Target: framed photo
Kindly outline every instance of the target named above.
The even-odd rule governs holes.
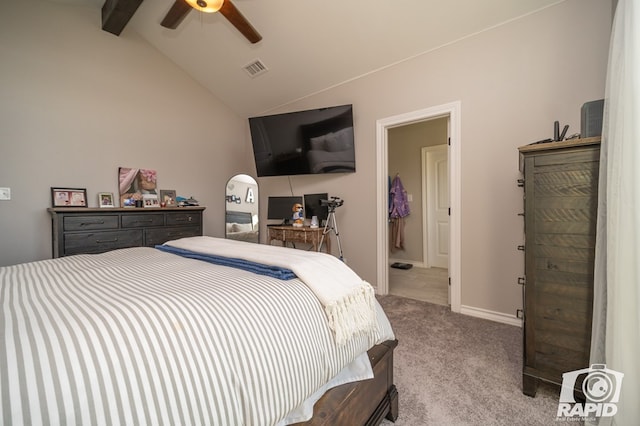
[[[100,208],[111,208],[115,207],[114,202],[114,198],[113,193],[107,192],[102,192],[98,193],[98,203]]]
[[[160,199],[161,207],[163,202],[165,207],[175,207],[177,206],[176,199],[176,191],[174,190],[160,190]]]
[[[142,194],[143,203],[145,208],[156,207],[160,207],[160,205],[157,194]]]
[[[157,185],[157,171],[150,169],[144,169],[123,167],[119,167],[118,172],[118,179],[120,203],[120,207],[159,207],[159,201],[154,203],[152,197],[144,197],[147,195],[154,195],[158,200],[158,194],[156,189]]]
[[[51,187],[52,205],[54,207],[87,207],[87,197],[86,188],[61,188]]]

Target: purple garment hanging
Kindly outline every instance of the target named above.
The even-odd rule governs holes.
[[[402,218],[408,216],[410,213],[410,208],[408,203],[407,194],[400,179],[399,175],[396,175],[392,182],[390,192],[392,199],[391,206],[389,212],[389,218]]]

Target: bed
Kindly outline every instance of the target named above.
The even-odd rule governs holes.
[[[250,212],[226,211],[225,217],[226,237],[230,239],[241,241],[259,243],[259,225]]]
[[[324,284],[328,290],[354,273],[334,257],[320,253],[206,237],[195,237],[172,241],[158,248],[139,247],[116,250],[98,255],[78,255],[0,268],[2,315],[0,319],[0,393],[2,397],[1,416],[3,424],[88,424],[283,425],[288,424],[333,425],[377,424],[385,417],[394,421],[398,414],[397,394],[393,381],[393,350],[397,343],[387,319],[374,297],[370,311],[335,309],[336,296],[312,281],[331,277]],[[339,316],[355,312],[367,312],[366,318],[342,322]],[[368,284],[352,282],[356,294],[368,294]],[[344,326],[353,323],[363,324],[358,330]],[[326,268],[320,273],[313,268]]]

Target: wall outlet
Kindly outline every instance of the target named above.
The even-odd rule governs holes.
[[[0,188],[0,200],[10,200],[11,198],[11,192],[10,188],[5,187],[1,187],[3,188]]]

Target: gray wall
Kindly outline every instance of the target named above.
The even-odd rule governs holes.
[[[92,202],[99,191],[116,191],[117,166],[156,168],[159,187],[196,197],[205,205],[205,234],[223,236],[224,190],[228,177],[239,172],[255,175],[246,119],[238,117],[136,35],[125,31],[120,38],[99,30],[100,13],[36,0],[36,3],[0,2],[0,186],[12,187],[13,200],[0,202],[0,265],[50,257],[50,229],[46,211],[51,186],[87,187]],[[456,101],[461,101],[461,235],[461,285],[462,305],[512,315],[521,304],[521,289],[515,284],[523,269],[522,253],[515,249],[522,241],[522,192],[514,183],[519,176],[517,147],[552,135],[553,121],[571,125],[569,134],[580,129],[579,107],[586,101],[603,98],[611,18],[610,0],[566,0],[546,9],[327,90],[270,112],[283,112],[332,105],[354,104],[357,173],[344,175],[259,178],[261,212],[266,212],[267,196],[327,192],[346,201],[336,212],[347,263],[366,280],[376,286],[376,120]]]
[[[155,169],[158,174],[158,189],[175,189],[179,195],[196,197],[207,209],[204,214],[204,231],[210,235],[224,236],[224,193],[227,179],[237,172],[253,167],[252,152],[245,135],[246,123],[173,64],[134,33],[126,31],[117,37],[100,29],[100,10],[71,7],[51,2],[2,2],[0,8],[0,186],[12,188],[12,201],[0,201],[0,265],[4,265],[48,258],[51,254],[51,227],[46,208],[50,206],[50,186],[87,188],[89,205],[97,206],[97,192],[117,192],[118,166]]]
[[[262,195],[288,193],[290,184],[296,194],[326,192],[344,197],[346,203],[337,212],[347,263],[374,285],[376,281],[376,120],[459,101],[461,105],[461,287],[462,305],[513,316],[522,303],[521,289],[516,283],[524,268],[523,253],[515,249],[523,240],[523,219],[517,215],[522,209],[522,190],[515,185],[519,176],[517,147],[552,136],[554,120],[570,125],[569,134],[580,130],[580,108],[584,102],[604,97],[606,69],[611,19],[611,2],[599,0],[568,0],[548,8],[346,83],[279,109],[283,111],[352,103],[354,110],[357,174],[327,178],[309,177],[259,179]]]

